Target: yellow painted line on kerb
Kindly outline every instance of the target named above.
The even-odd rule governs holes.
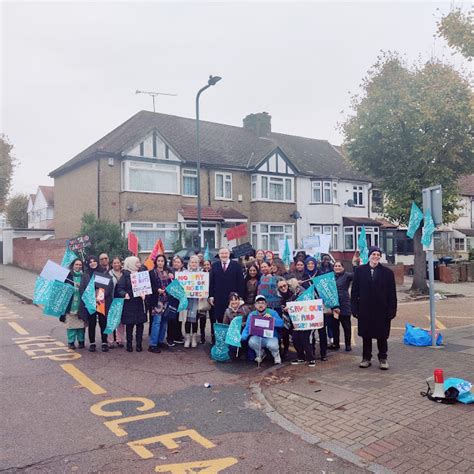
[[[445,325],[438,319],[436,319],[435,324],[437,329],[442,330],[443,330],[447,329]],[[429,315],[425,315],[428,320],[430,320],[430,316]]]
[[[61,366],[65,372],[66,372],[72,377],[81,385],[95,395],[98,395],[108,393],[102,387],[97,384],[87,376],[80,370],[72,364],[61,364]]]
[[[8,325],[15,331],[19,334],[22,335],[29,335],[29,332],[27,331],[21,326],[18,323],[14,322],[8,322]]]

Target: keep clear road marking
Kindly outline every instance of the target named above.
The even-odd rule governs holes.
[[[8,325],[19,334],[22,335],[29,335],[29,332],[27,331],[21,326],[18,323],[14,322],[8,322]]]
[[[99,395],[107,393],[105,389],[98,385],[80,370],[72,364],[69,363],[65,364],[61,364],[62,369],[77,381],[81,385],[95,395]]]

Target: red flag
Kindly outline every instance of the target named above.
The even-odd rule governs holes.
[[[247,225],[244,223],[227,229],[226,233],[226,237],[228,241],[234,240],[243,237],[247,235]]]
[[[138,239],[136,235],[132,232],[128,232],[128,249],[134,256],[138,256]]]
[[[164,256],[165,252],[164,246],[161,239],[158,239],[155,244],[150,254],[144,262],[144,264],[150,272],[154,267],[154,261],[158,255],[162,254]]]

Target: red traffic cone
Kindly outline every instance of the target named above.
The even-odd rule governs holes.
[[[443,369],[436,368],[434,371],[434,388],[433,397],[438,398],[445,398],[444,382],[444,378]]]

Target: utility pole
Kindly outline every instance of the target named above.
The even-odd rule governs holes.
[[[153,105],[153,112],[156,112],[155,105],[155,97],[160,96],[158,95],[171,96],[177,96],[177,94],[168,93],[164,93],[151,91],[146,91],[136,90],[136,94],[144,94],[148,95],[152,97]]]

